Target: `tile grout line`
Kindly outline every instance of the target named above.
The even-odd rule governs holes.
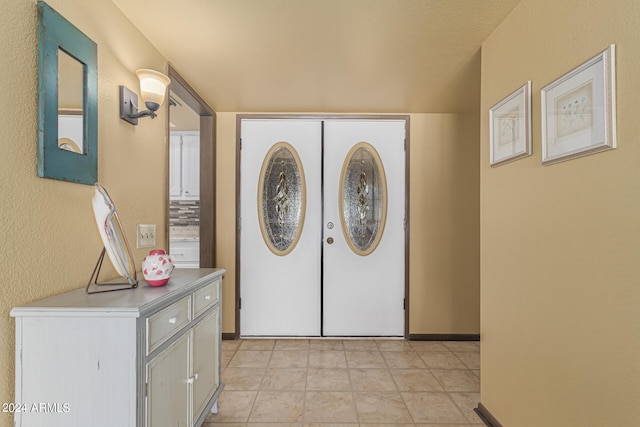
[[[245,421],[245,426],[249,424],[249,420],[254,409],[258,398],[259,390],[256,393],[250,408],[247,415],[247,419]],[[236,355],[240,350],[242,344],[247,341],[242,341],[238,347],[236,351]],[[267,365],[268,367],[268,363],[267,361]],[[269,359],[270,361],[270,356]]]
[[[251,416],[252,415],[259,397],[261,390],[262,382],[266,376],[266,372],[270,364],[275,346],[275,339],[274,343],[271,348],[268,360],[264,369],[264,372],[261,379],[254,399],[250,409],[246,420],[245,425],[249,425]],[[240,345],[237,350],[240,351]],[[251,351],[250,349],[246,351]]]
[[[262,386],[267,374],[273,355],[275,347],[275,340],[272,348],[261,378],[259,383],[257,392],[256,393],[256,397],[248,416],[247,423],[248,424],[252,414],[261,391],[262,391]]]
[[[307,400],[308,386],[309,374],[309,370],[311,350],[311,344],[309,341],[309,345],[307,351],[307,360],[305,374],[304,395],[303,399],[302,416],[301,425],[304,426],[305,422],[306,408]]]
[[[352,397],[355,411],[356,418],[356,422],[360,425],[360,415],[358,409],[358,407],[356,401],[356,397],[352,381],[351,380],[351,370],[347,356],[347,352],[346,348],[344,348],[344,352],[345,362],[347,370],[347,374],[349,378],[349,383]],[[343,348],[344,346],[344,340],[343,342]]]
[[[402,401],[409,416],[412,421],[413,425],[416,425],[417,422],[413,416],[402,393],[402,392],[395,379],[391,372],[391,369],[387,361],[381,353],[381,356],[385,362],[386,366],[387,364],[387,369],[392,380]],[[415,351],[414,350],[411,346],[411,352]],[[424,360],[423,362],[421,358],[419,359],[424,363]],[[425,368],[426,368],[426,364],[424,364]]]
[[[460,411],[464,417],[469,423],[469,425],[472,425],[473,423],[465,413],[458,403],[452,398],[450,392],[449,395],[454,404]],[[475,376],[476,376],[472,371],[472,369],[456,354],[454,350],[450,349],[451,352],[454,357],[461,362],[466,369],[468,371]],[[475,353],[475,351],[468,352],[458,351],[460,353]],[[461,393],[470,393],[468,392],[458,392]]]

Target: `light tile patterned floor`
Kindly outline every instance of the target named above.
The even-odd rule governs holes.
[[[472,409],[478,406],[480,395],[480,348],[478,342],[428,342],[397,340],[252,339],[233,341],[223,341],[223,369],[222,378],[226,385],[219,399],[219,414],[209,414],[204,427],[242,426],[249,427],[298,427],[415,426],[444,427],[485,426]]]

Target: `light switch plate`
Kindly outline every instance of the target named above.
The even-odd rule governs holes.
[[[145,248],[154,247],[156,244],[156,224],[137,224],[137,248]]]

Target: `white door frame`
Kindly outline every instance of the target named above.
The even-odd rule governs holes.
[[[409,266],[410,259],[409,254],[410,208],[410,161],[410,115],[333,115],[313,114],[309,115],[283,114],[237,114],[236,119],[236,240],[235,283],[235,327],[234,336],[236,340],[240,338],[241,287],[240,266],[241,260],[240,218],[241,206],[240,202],[241,178],[241,124],[244,119],[285,119],[350,120],[405,120],[405,214],[406,222],[405,231],[405,284],[404,337],[409,339],[409,309],[410,305]]]

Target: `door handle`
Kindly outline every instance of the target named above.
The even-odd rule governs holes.
[[[328,237],[327,239],[327,243],[329,244],[333,244],[334,240],[332,237]]]

